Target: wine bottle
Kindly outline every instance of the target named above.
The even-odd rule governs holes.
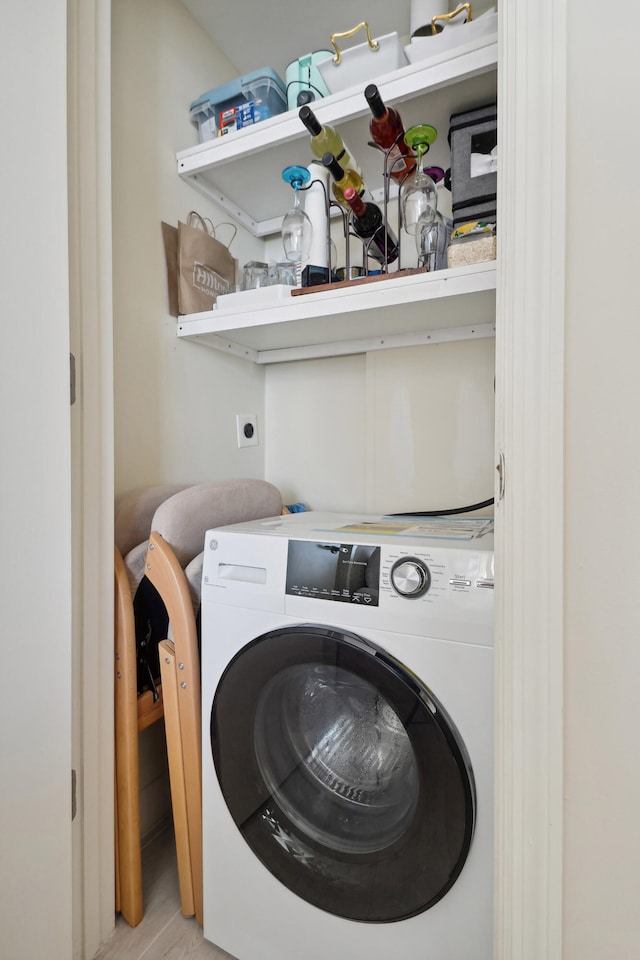
[[[379,207],[373,202],[365,202],[352,187],[347,187],[344,192],[344,197],[353,212],[352,223],[354,231],[365,243],[368,255],[381,263],[385,263],[385,255],[387,264],[394,262],[398,257],[398,250],[397,241],[390,230],[385,227],[382,213]]]
[[[333,154],[344,169],[348,168],[354,170],[361,176],[361,170],[347,149],[342,138],[335,128],[327,124],[321,124],[309,106],[304,104],[299,111],[299,117],[311,135],[310,146],[312,154],[321,161],[325,153],[329,152]]]
[[[344,169],[332,153],[328,152],[322,156],[322,162],[329,171],[333,179],[332,186],[332,191],[335,198],[339,204],[346,208],[349,206],[344,197],[344,192],[347,188],[352,187],[360,197],[365,193],[364,183],[361,176],[353,169]]]
[[[366,88],[364,94],[372,113],[370,124],[370,133],[374,142],[385,151],[389,150],[388,171],[395,180],[402,181],[415,167],[415,160],[411,157],[409,148],[404,141],[404,128],[398,111],[391,107],[386,107],[375,84],[369,84]]]

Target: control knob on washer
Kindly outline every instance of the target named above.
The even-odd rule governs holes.
[[[419,597],[429,589],[431,578],[428,567],[419,559],[413,557],[409,557],[396,561],[390,571],[391,584],[398,594],[404,597],[412,598]]]

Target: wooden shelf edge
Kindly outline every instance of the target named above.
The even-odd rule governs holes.
[[[391,279],[399,279],[403,277],[416,275],[425,273],[424,269],[414,268],[410,268],[386,274],[377,274],[352,280],[337,281],[308,287],[299,289],[293,289],[291,292],[292,297],[310,295],[308,294],[327,292],[331,290],[359,287],[376,282],[385,282]]]

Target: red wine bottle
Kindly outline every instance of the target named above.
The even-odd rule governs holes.
[[[404,141],[404,129],[400,115],[394,108],[385,106],[376,84],[369,84],[366,88],[364,94],[372,113],[370,124],[370,133],[374,142],[385,151],[390,149],[388,161],[388,171],[395,180],[402,181],[415,167],[415,160],[411,157],[409,148]]]
[[[381,263],[385,263],[385,255],[387,264],[394,262],[398,256],[397,240],[389,229],[385,227],[382,213],[379,207],[371,202],[365,202],[351,186],[344,190],[344,197],[353,212],[352,223],[354,231],[366,245],[368,255]]]

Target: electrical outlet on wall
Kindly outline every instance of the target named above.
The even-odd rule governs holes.
[[[236,418],[237,440],[239,448],[249,446],[258,445],[257,414],[237,414]]]

